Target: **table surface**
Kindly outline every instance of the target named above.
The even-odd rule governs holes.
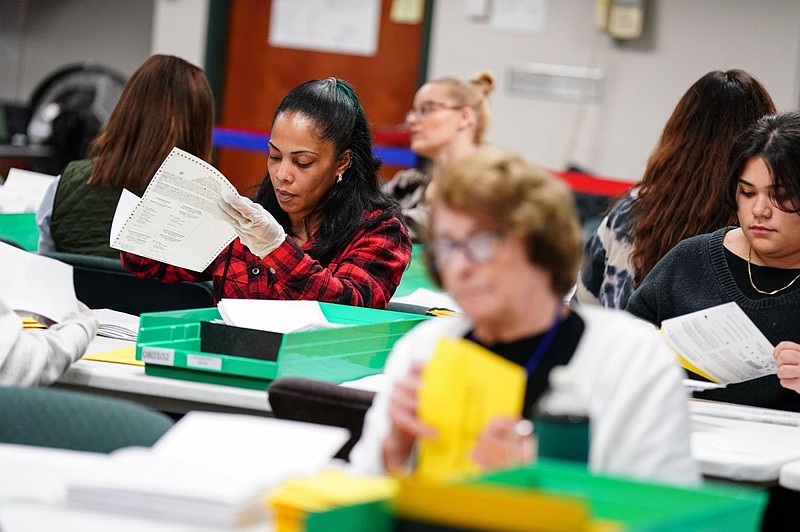
[[[692,426],[692,451],[705,476],[739,482],[758,483],[778,483],[782,466],[795,462],[799,463],[787,469],[785,484],[794,489],[800,489],[800,413],[786,412],[692,399],[690,403]],[[249,389],[146,375],[142,366],[86,360],[79,360],[57,381],[57,386],[100,394],[126,398],[165,412],[184,413],[193,410],[199,410],[271,415],[267,391]],[[88,353],[97,353],[134,345],[130,342],[99,337],[91,343]],[[381,375],[345,384],[361,388],[376,390],[382,387],[384,381]]]
[[[739,482],[773,484],[778,481],[782,467],[788,463],[800,460],[800,413],[788,412],[706,401],[692,400],[690,404],[692,425],[692,453],[706,476]]]
[[[270,415],[271,411],[266,390],[256,390],[223,385],[197,382],[146,375],[143,366],[88,360],[79,360],[71,366],[54,386],[129,399],[165,412],[180,413],[197,410]],[[87,355],[132,346],[133,342],[97,337],[90,345]]]

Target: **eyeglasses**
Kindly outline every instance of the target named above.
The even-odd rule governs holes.
[[[405,122],[407,123],[415,117],[421,120],[423,120],[436,110],[453,110],[462,109],[464,105],[450,105],[442,102],[426,101],[421,104],[419,108],[412,108],[407,111],[405,118]]]
[[[504,235],[503,231],[495,229],[477,232],[469,236],[462,240],[457,240],[447,237],[434,237],[427,244],[430,248],[437,266],[442,265],[451,258],[454,252],[458,249],[462,250],[467,258],[474,263],[479,264],[487,262],[493,255],[500,241]]]

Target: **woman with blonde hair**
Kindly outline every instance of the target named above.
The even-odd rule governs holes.
[[[419,419],[417,407],[423,374],[441,339],[468,340],[523,368],[527,376],[524,399],[517,417],[497,417],[485,425],[473,448],[472,460],[482,469],[506,467],[533,459],[528,437],[515,433],[521,417],[530,418],[545,396],[548,404],[572,405],[571,414],[586,414],[591,426],[587,465],[591,471],[688,485],[699,481],[698,469],[690,454],[690,427],[687,398],[676,359],[654,329],[623,312],[593,307],[572,310],[563,303],[564,295],[573,287],[580,257],[580,228],[569,188],[542,168],[506,151],[483,147],[445,169],[431,195],[431,221],[425,249],[433,276],[464,310],[462,315],[431,320],[416,327],[396,343],[384,367],[388,385],[378,393],[366,417],[362,437],[350,456],[354,468],[364,473],[403,472],[416,466],[418,441],[437,438],[437,430]]]
[[[470,80],[466,82],[453,77],[443,77],[427,82],[416,92],[413,103],[405,118],[405,125],[410,135],[410,147],[413,152],[429,161],[429,168],[426,174],[415,168],[400,171],[383,187],[399,202],[412,238],[418,239],[422,228],[427,221],[428,209],[425,203],[426,191],[440,173],[454,160],[473,151],[484,142],[484,137],[490,121],[490,112],[488,97],[495,87],[495,78],[490,72],[480,71]]]

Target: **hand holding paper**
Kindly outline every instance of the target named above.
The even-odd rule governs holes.
[[[223,220],[229,223],[242,241],[253,254],[263,258],[276,249],[284,242],[286,236],[282,227],[268,211],[261,205],[252,201],[248,198],[228,193],[221,196],[218,204],[222,212]]]
[[[394,472],[400,469],[407,461],[418,438],[433,438],[437,436],[436,430],[419,420],[417,416],[417,409],[418,397],[423,367],[422,362],[414,361],[406,377],[395,383],[390,400],[389,413],[391,429],[385,440],[383,449],[385,466],[387,471]]]

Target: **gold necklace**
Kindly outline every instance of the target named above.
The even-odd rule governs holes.
[[[796,276],[786,285],[781,288],[768,292],[760,289],[755,285],[753,279],[751,271],[751,262],[752,246],[750,246],[748,254],[747,264],[749,280],[752,287],[755,291],[761,294],[768,295],[774,295],[790,287],[800,278],[800,273]]]

